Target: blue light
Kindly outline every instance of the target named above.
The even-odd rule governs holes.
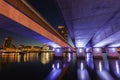
[[[70,47],[68,50],[69,51],[71,51]]]
[[[61,68],[60,67],[59,61],[57,64],[57,69]]]
[[[56,51],[59,52],[60,52],[60,48],[56,48]]]
[[[90,51],[89,50],[89,48],[86,48],[86,52]]]
[[[57,44],[53,42],[49,42],[46,44],[48,44],[55,48],[60,47],[58,48],[62,47]]]
[[[90,53],[87,53],[86,56],[87,59],[90,58]]]
[[[53,51],[55,51],[55,48],[53,48]]]
[[[119,69],[119,65],[118,61],[115,61],[116,69],[117,74],[119,74],[120,73]]]
[[[53,63],[52,68],[55,69],[55,65]]]
[[[84,68],[84,65],[82,61],[80,64],[81,70],[85,69]]]
[[[82,49],[80,47],[79,52],[82,53]]]
[[[71,55],[72,54],[68,53],[68,62],[72,61],[71,60]]]
[[[102,69],[102,63],[103,62],[99,61],[99,70],[101,73]]]
[[[115,52],[117,50],[114,48],[112,48],[112,51]]]
[[[101,50],[98,48],[96,48],[96,51],[99,52]]]

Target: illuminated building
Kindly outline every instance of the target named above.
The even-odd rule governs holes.
[[[42,51],[52,51],[53,49],[53,47],[49,45],[45,44],[42,46]]]

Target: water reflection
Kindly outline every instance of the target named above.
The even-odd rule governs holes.
[[[115,67],[116,69],[115,70],[117,74],[119,74],[120,77],[120,72],[119,67],[120,69],[119,64],[117,59],[115,62]]]
[[[38,76],[40,76],[39,79],[54,80],[56,80],[64,69],[65,69],[72,60],[76,59],[76,54],[74,53],[63,53],[63,56],[65,57],[58,59],[54,59],[53,56],[55,54],[46,52],[47,53],[40,53],[42,54],[36,53],[27,53],[23,54],[17,53],[4,53],[0,54],[0,73],[4,74],[2,72],[2,71],[7,70],[9,68],[15,72],[18,70],[17,72],[22,71],[22,73],[26,72],[27,75],[30,70],[31,72],[30,74],[34,72],[37,74],[39,73],[40,75]],[[92,58],[91,53],[86,54],[86,55],[85,59],[77,59],[77,64],[75,60],[75,64],[72,63],[70,69],[68,69],[68,73],[69,71],[71,76],[73,73],[73,71],[71,69],[75,70],[77,74],[74,75],[77,75],[77,80],[120,80],[120,63],[118,59],[106,59],[108,58],[100,59],[93,59],[93,56]],[[44,76],[42,77],[41,78],[42,74],[44,73]],[[21,65],[23,66],[21,70]],[[4,73],[5,75],[7,74],[6,72]],[[70,77],[69,74],[68,75],[67,73],[68,77]],[[35,74],[34,76],[36,76]],[[46,77],[47,75],[47,79]],[[33,80],[35,80],[34,78]],[[31,71],[32,70],[34,71]],[[114,78],[116,79],[113,79]]]
[[[111,69],[111,71],[114,75],[115,73],[116,78],[120,79],[120,65],[119,60],[115,59],[113,60],[109,60]]]
[[[21,58],[21,62],[29,62],[34,61],[38,61],[38,56],[39,58],[38,53],[27,53],[25,54],[20,54]]]
[[[2,53],[0,56],[0,63],[15,62],[20,62],[20,57],[22,57],[18,54],[20,53]]]
[[[92,53],[86,53],[86,59],[85,57],[87,65],[90,69],[94,70],[94,63]]]
[[[103,65],[104,69],[104,70],[109,71],[109,62],[107,58],[104,59],[103,57],[103,63],[104,67]]]
[[[44,64],[46,64],[50,62],[53,58],[53,53],[49,53],[47,52],[45,53],[41,53],[41,62]]]
[[[88,72],[86,68],[85,60],[79,60],[78,59],[77,64],[78,69],[77,70],[78,80],[90,80],[90,78]]]
[[[74,53],[63,53],[63,56],[64,60],[70,62],[72,60]]]
[[[114,80],[110,73],[106,70],[104,66],[107,66],[105,65],[104,64],[105,61],[101,60],[95,60],[95,65],[98,77],[99,77],[99,80]]]
[[[65,66],[67,66],[69,62],[61,59],[57,59],[59,60],[54,60],[54,63],[52,65],[52,69],[50,73],[46,78],[45,80],[57,80],[57,79],[60,75],[63,69],[67,67]]]

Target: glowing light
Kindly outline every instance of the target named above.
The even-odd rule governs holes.
[[[60,69],[53,69],[50,73],[46,78],[45,80],[56,80],[60,74],[62,70]]]
[[[79,49],[79,52],[82,53],[82,49]]]
[[[49,56],[49,53],[46,53],[46,57],[48,60]]]
[[[109,46],[110,47],[120,47],[120,43],[115,43]]]
[[[71,60],[71,55],[72,54],[68,53],[68,62],[72,61]]]
[[[114,48],[112,48],[112,50],[114,53],[116,49]]]
[[[56,48],[56,51],[59,52],[60,52],[60,48]]]
[[[71,51],[70,47],[68,50]]]
[[[84,45],[85,47],[84,42],[76,41],[76,47],[84,47]]]
[[[102,63],[103,62],[99,61],[99,70],[101,73],[102,69]]]
[[[85,74],[81,74],[81,78],[84,79],[85,79]]]
[[[60,47],[62,47],[57,44],[53,42],[49,42],[46,44],[48,44],[55,48]]]
[[[101,50],[98,48],[96,48],[96,51],[99,52]]]
[[[86,52],[90,51],[89,50],[89,48],[86,48]]]
[[[118,74],[120,73],[119,69],[119,65],[118,61],[115,62],[116,68],[116,70]]]
[[[78,80],[89,80],[90,78],[87,70],[86,69],[82,70],[79,69],[77,70]]]
[[[60,65],[61,64],[57,63],[57,69],[59,69]]]
[[[53,51],[55,51],[55,48],[53,48]]]
[[[90,58],[90,53],[87,53],[86,56],[87,59]]]
[[[84,67],[84,66],[83,62],[80,63],[81,69],[82,71]]]
[[[55,65],[53,63],[52,68],[55,69]]]

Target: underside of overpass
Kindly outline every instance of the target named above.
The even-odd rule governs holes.
[[[117,1],[111,0],[54,0],[56,1],[60,11],[63,16],[64,19],[68,29],[73,41],[74,42],[76,47],[86,47],[88,45],[92,47],[120,47],[120,13],[120,0],[115,0]]]

